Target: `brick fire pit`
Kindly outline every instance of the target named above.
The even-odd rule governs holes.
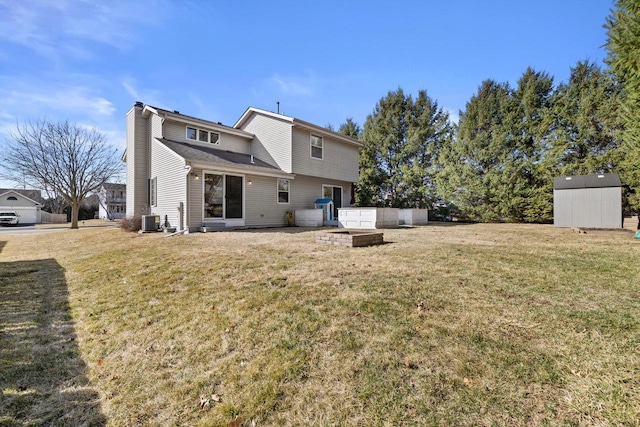
[[[361,247],[375,245],[383,243],[383,233],[372,231],[353,231],[341,230],[339,231],[327,231],[318,233],[316,237],[316,243],[350,247]]]

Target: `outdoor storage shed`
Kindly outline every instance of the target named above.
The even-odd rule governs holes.
[[[554,227],[609,228],[622,228],[622,186],[618,174],[614,173],[592,175],[558,177],[554,177]]]

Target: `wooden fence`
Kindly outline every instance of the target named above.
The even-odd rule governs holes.
[[[41,211],[41,222],[44,223],[66,223],[67,221],[67,215],[65,214],[53,214],[45,211]]]

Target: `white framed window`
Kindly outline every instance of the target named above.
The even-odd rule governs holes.
[[[310,156],[313,158],[323,160],[323,137],[311,134],[310,141]]]
[[[203,129],[187,126],[186,129],[186,139],[203,142],[207,142],[216,145],[220,145],[220,134],[215,132],[211,132]]]
[[[290,196],[290,181],[286,179],[278,179],[277,184],[277,204],[289,204]]]

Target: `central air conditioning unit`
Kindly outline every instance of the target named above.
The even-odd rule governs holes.
[[[141,228],[142,232],[152,232],[160,230],[160,216],[156,215],[142,215],[142,221]]]

